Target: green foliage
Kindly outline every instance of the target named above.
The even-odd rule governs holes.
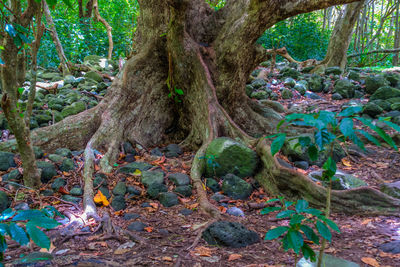
[[[321,60],[325,55],[330,36],[328,31],[323,31],[318,21],[317,13],[309,13],[296,16],[285,20],[278,23],[269,29],[259,38],[258,42],[267,48],[275,48],[286,47],[290,55],[297,60],[305,60],[313,58]]]
[[[285,251],[293,250],[298,256],[301,252],[306,259],[310,259],[312,261],[316,261],[316,254],[312,249],[305,241],[306,240],[311,241],[319,246],[320,240],[319,236],[330,242],[332,238],[331,230],[329,228],[340,233],[338,226],[331,220],[322,215],[322,212],[316,209],[310,208],[308,202],[305,200],[298,200],[296,203],[284,200],[282,196],[279,199],[273,199],[267,202],[268,203],[279,201],[280,205],[279,207],[270,207],[264,208],[261,212],[262,215],[268,214],[272,212],[280,211],[276,216],[277,219],[287,219],[289,222],[288,226],[279,226],[268,231],[265,236],[265,240],[271,240],[279,238]]]
[[[48,249],[50,248],[50,240],[41,229],[52,229],[60,225],[54,218],[57,216],[64,217],[53,207],[47,206],[40,210],[21,210],[15,211],[9,208],[4,211],[0,214],[0,266],[3,259],[3,253],[7,250],[7,245],[5,237],[7,235],[21,245],[27,245],[31,240],[40,247]]]

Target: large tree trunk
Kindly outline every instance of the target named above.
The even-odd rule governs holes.
[[[344,12],[337,20],[333,31],[330,39],[326,55],[324,59],[320,64],[326,67],[338,66],[342,69],[344,69],[347,63],[347,51],[349,47],[354,27],[359,17],[361,10],[364,5],[365,0],[360,1],[346,5]]]
[[[189,149],[199,149],[192,165],[191,176],[199,195],[202,208],[210,214],[219,214],[208,202],[200,179],[204,168],[204,160],[201,159],[208,144],[216,137],[223,136],[239,139],[248,145],[255,146],[258,141],[251,136],[272,133],[281,116],[251,100],[245,94],[245,84],[252,70],[266,56],[255,45],[256,40],[265,30],[279,21],[291,16],[336,4],[348,3],[352,0],[330,1],[268,1],[246,0],[228,1],[224,7],[217,11],[210,8],[203,0],[179,1],[139,0],[140,8],[140,23],[138,29],[138,53],[128,61],[99,106],[49,127],[35,131],[32,136],[34,142],[52,149],[59,142],[64,145],[86,145],[85,156],[86,161],[84,170],[85,188],[84,204],[87,215],[96,215],[96,210],[93,200],[92,174],[93,170],[93,149],[105,148],[107,152],[99,163],[104,171],[110,171],[113,162],[117,159],[119,144],[125,140],[149,146],[157,145],[161,143],[182,141],[182,145]],[[259,179],[269,192],[277,193],[273,188],[278,187],[277,181],[283,179],[278,188],[287,188],[282,192],[290,197],[304,196],[310,199],[323,199],[327,192],[308,180],[308,188],[302,187],[295,188],[291,185],[300,184],[306,178],[298,175],[288,176],[287,172],[272,171],[280,168],[275,161],[264,161],[262,174]],[[400,203],[389,197],[381,197],[393,205],[390,209],[386,206],[382,207],[380,213],[391,214],[399,211]],[[360,198],[354,209],[371,205]],[[268,157],[268,152],[264,149],[257,150],[262,158]],[[79,129],[85,131],[84,135],[78,133]],[[177,94],[178,89],[182,90],[184,94]],[[314,187],[319,189],[310,195]],[[347,207],[337,208],[345,211]],[[269,146],[262,142],[264,148]]]

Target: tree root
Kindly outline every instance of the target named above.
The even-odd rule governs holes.
[[[305,199],[313,205],[322,209],[325,205],[327,190],[323,187],[316,184],[312,180],[298,172],[280,166],[276,159],[270,154],[270,147],[263,138],[257,144],[257,152],[261,158],[263,166],[261,171],[256,176],[257,181],[263,186],[266,191],[273,195],[283,195],[290,199]],[[331,206],[333,211],[337,212],[341,212],[349,214],[370,215],[389,215],[400,216],[400,201],[370,187],[360,187],[355,189],[345,190],[332,190]]]

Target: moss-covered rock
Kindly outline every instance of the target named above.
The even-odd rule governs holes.
[[[365,89],[367,93],[372,94],[376,91],[381,87],[389,85],[389,82],[381,75],[377,75],[373,76],[368,76],[365,81],[366,88]]]
[[[70,116],[70,115],[74,115],[79,113],[85,110],[86,109],[85,104],[84,102],[76,102],[74,103],[73,103],[69,106],[65,107],[61,112],[61,114],[64,118]]]
[[[393,98],[398,97],[400,97],[400,90],[389,86],[383,86],[385,87],[381,87],[378,89],[371,95],[370,100],[382,99],[384,100]]]
[[[103,81],[103,77],[98,73],[94,71],[90,71],[85,74],[85,78],[88,78],[93,80],[97,82],[101,82]]]
[[[253,190],[252,186],[248,183],[242,179],[234,175],[230,174],[229,174],[223,177],[222,192],[223,190],[224,194],[234,199],[239,199],[246,200],[251,194]]]
[[[57,171],[55,167],[52,163],[44,161],[37,161],[37,167],[42,170],[41,175],[41,181],[44,183],[46,183],[50,181],[53,177],[57,175]]]
[[[0,171],[6,171],[10,168],[15,167],[17,166],[14,160],[15,154],[7,152],[4,152],[0,151]]]
[[[338,93],[344,98],[350,98],[354,97],[355,90],[358,88],[348,80],[346,79],[342,79],[344,80],[340,80],[336,81],[334,88],[334,92],[337,93]]]
[[[5,210],[10,207],[11,203],[10,199],[7,194],[3,191],[0,191],[0,213],[4,211]]]

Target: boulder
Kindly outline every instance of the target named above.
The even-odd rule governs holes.
[[[60,156],[67,157],[72,157],[72,153],[71,150],[70,150],[67,148],[58,148],[55,152],[55,154],[62,155]]]
[[[145,228],[149,225],[142,223],[144,222],[136,221],[132,223],[127,227],[128,230],[133,231],[141,232],[144,231],[144,227]]]
[[[62,162],[61,167],[60,165],[60,170],[64,172],[68,172],[74,170],[75,166],[74,167],[74,162],[73,160],[69,158],[65,158]]]
[[[289,89],[285,88],[281,93],[282,98],[285,99],[291,99],[293,96],[293,92]]]
[[[335,190],[345,190],[364,186],[368,186],[368,184],[362,180],[359,179],[350,174],[345,173],[339,170],[336,173],[332,182],[332,189]],[[317,180],[322,182],[322,183],[325,187],[328,186],[328,181],[323,181],[322,178],[322,170],[318,171],[316,171],[309,173],[309,177],[315,181]]]
[[[50,154],[49,156],[48,154],[48,159],[53,162],[56,163],[61,163],[63,161],[64,157],[60,155],[54,154]]]
[[[333,67],[327,67],[325,70],[325,74],[328,75],[332,74],[335,75],[340,75],[344,72],[343,71],[340,67],[335,66]]]
[[[238,142],[229,138],[221,137],[213,140],[208,147],[206,151],[206,176],[211,177],[215,175],[221,177],[229,173],[232,173],[240,177],[252,176],[254,173],[258,164],[258,159],[257,155],[253,150]]]
[[[38,159],[42,158],[44,156],[44,152],[43,151],[40,147],[36,146],[33,146],[34,154],[35,154],[35,158]]]
[[[70,195],[64,195],[60,198],[63,200],[74,203],[79,204],[81,200],[81,198],[72,196]]]
[[[112,192],[115,195],[119,195],[124,196],[126,194],[127,190],[126,183],[124,182],[118,182],[114,188]]]
[[[302,95],[304,95],[306,93],[307,89],[307,87],[303,84],[297,83],[294,87],[294,89],[300,93]]]
[[[342,100],[343,98],[339,93],[336,93],[332,94],[332,100]]]
[[[253,81],[252,81],[251,85],[253,89],[257,89],[267,86],[267,82],[263,79],[260,78],[256,79]]]
[[[296,81],[292,78],[286,78],[284,81],[284,85],[288,87],[292,88],[296,85]]]
[[[74,187],[70,190],[70,194],[73,196],[82,196],[83,194],[83,190],[80,186],[76,186]]]
[[[135,150],[130,142],[124,142],[123,145],[124,150],[125,154],[131,154],[136,155],[136,150]]]
[[[143,173],[142,171],[141,182],[141,183],[145,185],[147,187],[151,185],[152,184],[163,184],[164,182],[164,174],[163,172],[153,171],[144,171]]]
[[[235,222],[223,221],[219,221],[213,223],[205,229],[202,234],[202,238],[210,245],[214,245],[221,246],[237,248],[244,247],[259,242],[260,239],[258,234],[256,232],[249,230],[243,225],[239,223]]]
[[[385,183],[381,185],[380,190],[384,193],[389,195],[395,198],[399,198],[400,200],[400,181],[396,181],[398,182],[389,183]]]
[[[190,197],[192,194],[192,187],[189,185],[181,185],[183,186],[178,186],[174,189],[174,193],[175,192],[185,197]]]
[[[221,186],[219,184],[215,179],[211,178],[207,178],[206,181],[206,186],[212,190],[213,192],[217,192],[221,191]]]
[[[4,152],[0,151],[0,171],[6,171],[10,168],[15,167],[17,166],[14,160],[15,154],[8,152]]]
[[[314,74],[308,79],[309,90],[313,92],[322,92],[323,88],[323,79],[320,75]]]
[[[347,79],[344,79],[336,81],[334,88],[334,92],[337,93],[338,93],[344,98],[350,98],[354,97],[354,94],[357,87],[348,80]]]
[[[282,69],[280,73],[282,78],[291,77],[289,78],[298,79],[300,77],[300,73],[296,70],[292,68],[287,68],[289,67]]]
[[[379,246],[379,249],[387,253],[398,254],[400,254],[400,240],[395,240],[397,241],[393,241],[386,243],[385,243]]]
[[[400,85],[400,74],[393,72],[386,72],[382,75],[384,75],[385,79],[389,82],[390,86],[395,87],[399,87]]]
[[[384,86],[390,85],[389,84],[389,83],[383,76],[379,75],[374,75],[376,76],[368,76],[365,81],[365,89],[368,94],[372,94],[380,88]]]
[[[190,177],[187,175],[183,173],[171,173],[173,174],[169,174],[168,179],[174,183],[177,186],[187,185],[190,184]]]
[[[153,183],[149,185],[147,189],[147,194],[148,194],[150,198],[154,199],[158,197],[159,194],[163,192],[167,192],[168,190],[166,186],[167,185],[155,183]]]
[[[371,95],[370,100],[382,99],[383,100],[389,99],[397,97],[400,97],[400,90],[389,86],[383,86],[378,89]]]
[[[179,204],[178,198],[176,194],[171,192],[162,192],[158,195],[158,199],[163,206],[166,207],[171,207]]]
[[[360,81],[360,74],[357,72],[352,70],[348,73],[347,77],[348,79],[356,81]]]
[[[6,174],[2,176],[4,182],[5,181],[10,181],[17,182],[21,181],[21,180],[23,177],[19,170],[17,169],[15,169],[13,170],[7,174]]]
[[[0,191],[0,213],[4,211],[5,210],[10,207],[11,203],[11,201],[7,194],[3,191]]]
[[[363,113],[368,115],[372,117],[374,117],[382,113],[383,111],[383,109],[375,103],[373,102],[368,102],[363,108]]]
[[[234,199],[239,199],[246,200],[251,194],[253,190],[252,186],[248,183],[242,179],[232,174],[227,174],[227,175],[223,177],[222,192],[223,190],[224,194]]]
[[[44,161],[37,161],[37,163],[36,163],[38,168],[41,169],[41,179],[42,183],[46,183],[50,181],[53,177],[57,175],[57,171],[55,167],[52,163]]]
[[[86,108],[85,103],[80,101],[78,102],[72,103],[72,104],[62,109],[61,114],[64,118],[70,116],[70,115],[74,115],[79,113],[85,110]]]
[[[182,149],[176,144],[170,144],[164,148],[163,151],[164,152],[166,157],[168,158],[172,158],[177,157],[183,153]]]
[[[84,76],[86,78],[92,79],[93,80],[97,82],[101,82],[103,81],[103,77],[100,74],[95,71],[91,71],[87,72]]]
[[[140,170],[141,172],[146,171],[152,168],[154,166],[144,162],[133,162],[119,168],[118,171],[119,173],[132,174],[137,170]]]
[[[58,192],[60,188],[65,186],[67,183],[68,182],[64,179],[60,177],[60,178],[55,179],[51,186],[52,189],[56,192]]]
[[[256,90],[251,93],[250,97],[258,100],[268,99],[269,95],[265,90]]]
[[[117,211],[122,210],[126,208],[126,204],[124,196],[120,195],[118,195],[114,197],[111,203],[111,205],[115,211]]]
[[[285,108],[282,104],[277,101],[267,100],[261,100],[260,103],[265,106],[274,109],[276,112],[283,113],[285,112]]]

